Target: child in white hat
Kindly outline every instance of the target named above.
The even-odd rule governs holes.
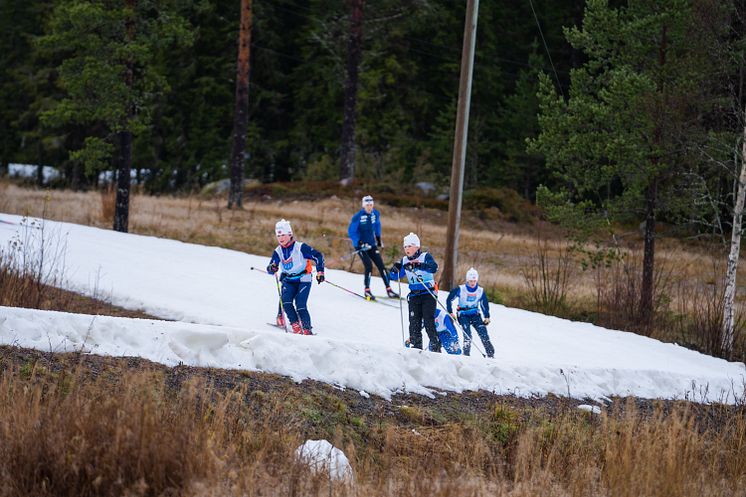
[[[453,315],[452,301],[458,298],[457,318],[464,331],[464,341],[463,354],[469,357],[472,338],[471,327],[473,326],[483,343],[487,357],[494,358],[494,348],[490,340],[486,326],[490,322],[489,303],[483,288],[478,285],[478,271],[472,267],[467,271],[465,283],[452,289],[447,298],[446,307],[449,313]]]
[[[437,295],[437,286],[434,276],[439,267],[430,253],[421,251],[421,245],[419,237],[415,233],[410,233],[403,239],[403,247],[406,255],[392,266],[389,276],[394,281],[406,276],[410,292],[408,296],[410,343],[412,347],[422,349],[422,331],[423,323],[430,342],[429,350],[440,352],[441,346],[437,332],[434,318],[436,306],[436,301],[433,295]]]
[[[280,273],[282,304],[294,334],[312,335],[311,318],[307,308],[307,302],[310,292],[312,280],[312,263],[316,265],[317,272],[316,279],[319,284],[324,281],[324,255],[307,244],[294,240],[291,224],[283,219],[276,223],[275,234],[279,244],[273,252],[270,263],[267,267],[267,272],[271,274]]]

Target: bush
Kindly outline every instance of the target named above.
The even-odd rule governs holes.
[[[467,191],[464,193],[464,208],[476,210],[486,210],[492,208],[497,208],[506,220],[518,223],[532,223],[538,215],[539,210],[528,201],[522,197],[514,190],[506,188],[481,188]]]

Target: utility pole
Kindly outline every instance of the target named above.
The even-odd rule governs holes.
[[[458,242],[460,227],[466,151],[468,130],[473,68],[479,0],[467,0],[467,6],[464,31],[456,127],[455,131],[449,203],[449,214],[444,268],[440,281],[440,288],[447,290],[453,289],[458,255]]]
[[[243,183],[246,140],[248,125],[249,82],[252,17],[252,0],[241,0],[241,8],[235,94],[234,111],[234,120],[232,136],[232,145],[230,173],[230,187],[228,201],[228,208],[232,209],[234,205],[238,210],[242,208]]]

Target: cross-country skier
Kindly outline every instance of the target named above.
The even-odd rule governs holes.
[[[436,330],[434,318],[436,306],[436,301],[433,295],[437,291],[434,276],[439,267],[430,253],[420,251],[420,239],[416,234],[411,233],[404,237],[403,246],[406,255],[392,266],[389,276],[391,280],[398,280],[406,275],[410,292],[408,296],[410,343],[412,347],[422,349],[422,331],[423,323],[430,342],[430,350],[439,352],[441,347]]]
[[[445,349],[448,354],[460,355],[462,352],[459,342],[458,332],[455,327],[452,317],[448,314],[440,309],[436,308],[435,317],[436,330],[443,349]]]
[[[352,218],[348,230],[348,235],[364,266],[364,292],[366,298],[375,299],[370,289],[370,283],[372,271],[372,265],[375,264],[384,283],[388,297],[395,298],[400,296],[390,288],[390,282],[380,252],[383,246],[381,234],[380,212],[374,208],[373,196],[367,195],[361,199],[362,208]]]
[[[469,357],[472,337],[471,326],[476,330],[484,345],[486,354],[490,358],[494,357],[494,348],[490,340],[486,326],[490,323],[489,304],[483,288],[478,286],[478,271],[471,267],[466,274],[466,283],[452,289],[447,297],[446,308],[453,317],[452,300],[458,298],[458,320],[464,331],[464,339],[463,354]],[[482,313],[484,317],[480,316],[480,308]]]
[[[297,334],[312,335],[311,317],[307,309],[307,304],[312,282],[312,263],[316,265],[317,272],[316,279],[319,284],[324,281],[324,261],[323,254],[306,244],[294,239],[290,223],[283,219],[276,223],[275,230],[276,237],[279,244],[272,255],[270,263],[267,267],[267,273],[274,274],[280,271],[282,303],[283,307],[291,326],[293,333]]]

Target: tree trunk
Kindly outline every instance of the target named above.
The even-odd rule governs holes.
[[[250,56],[252,17],[251,0],[241,0],[241,9],[237,66],[233,134],[233,142],[231,156],[231,180],[228,204],[229,209],[233,207],[242,208],[242,202],[244,167],[244,158],[248,125],[248,115]]]
[[[128,128],[135,115],[135,111],[133,99],[134,85],[134,61],[130,59],[125,63],[125,82],[130,98],[128,105],[125,126],[125,130],[118,133],[120,152],[120,160],[118,173],[113,230],[128,233],[129,202],[130,196],[130,175],[132,164],[132,134]],[[134,41],[135,27],[135,18],[131,16],[126,21],[126,37],[128,42]],[[127,7],[134,13],[136,0],[127,0]]]
[[[340,180],[349,181],[355,176],[355,158],[356,148],[355,144],[356,110],[359,70],[362,54],[362,23],[364,0],[348,0],[351,12],[346,71],[346,78],[344,92],[343,124],[340,151]]]
[[[646,216],[644,238],[643,272],[642,277],[640,300],[640,315],[641,323],[649,328],[652,324],[653,317],[654,287],[655,226],[656,222],[656,211],[658,188],[658,184],[661,178],[659,152],[663,139],[663,127],[665,123],[665,115],[663,110],[667,104],[666,90],[663,80],[659,77],[657,87],[659,98],[656,104],[657,108],[656,117],[657,121],[653,133],[653,156],[651,162],[654,172],[645,192],[645,208]],[[667,39],[667,26],[663,25],[661,29],[661,36],[659,48],[658,59],[661,74],[663,74],[663,67],[666,63]]]
[[[37,163],[38,161],[37,168],[36,183],[39,188],[42,188],[44,185],[43,162],[42,153],[42,146],[40,142],[37,146]]]
[[[118,133],[120,149],[120,164],[117,176],[117,187],[113,230],[121,232],[128,233],[129,196],[130,198],[130,180],[132,160],[132,133],[128,131]]]
[[[742,144],[741,169],[737,185],[736,204],[735,202],[731,242],[726,273],[721,349],[723,356],[729,358],[733,348],[735,321],[735,311],[736,279],[739,259],[741,238],[743,233],[743,225],[742,225],[744,205],[746,198],[746,110],[744,116],[744,126]]]
[[[644,246],[643,269],[640,299],[640,314],[641,322],[646,325],[650,325],[653,317],[654,266],[655,244],[655,231],[656,217],[655,213],[657,197],[657,189],[658,179],[654,178],[651,182],[646,191],[645,197],[646,205],[646,216],[644,236]]]

